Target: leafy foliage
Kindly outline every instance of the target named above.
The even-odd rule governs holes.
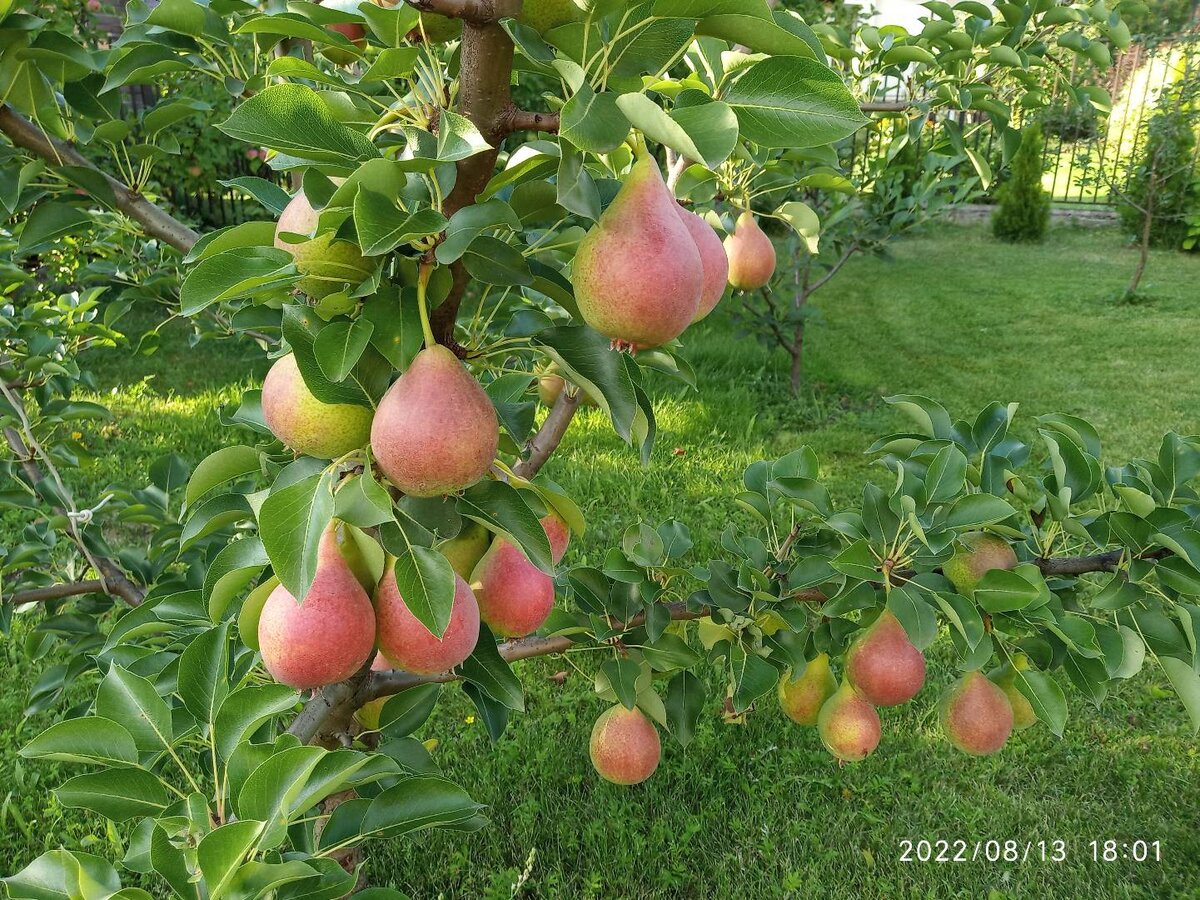
[[[1025,127],[1021,134],[1020,147],[1014,157],[1010,177],[1003,182],[997,192],[998,207],[993,214],[992,222],[993,232],[998,239],[1013,242],[1039,242],[1043,240],[1049,223],[1051,199],[1042,186],[1044,141],[1041,124],[1036,122]]]

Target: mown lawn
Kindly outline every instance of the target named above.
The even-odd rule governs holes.
[[[938,687],[952,678],[948,654],[934,652],[928,686],[912,705],[884,714],[884,741],[868,762],[839,769],[812,733],[788,724],[768,703],[739,728],[708,720],[686,751],[665,740],[663,765],[649,783],[627,790],[599,782],[587,761],[586,739],[601,705],[578,674],[559,686],[547,676],[570,667],[556,659],[522,664],[528,710],[492,748],[468,701],[452,688],[424,731],[445,771],[490,807],[491,827],[471,836],[429,835],[374,848],[367,877],[421,897],[506,897],[525,871],[525,895],[545,897],[1200,897],[1200,759],[1183,714],[1155,669],[1115,691],[1099,714],[1073,691],[1067,734],[1060,741],[1038,727],[1014,739],[1000,756],[977,761],[955,752],[938,736],[934,708]],[[718,313],[687,341],[701,388],[659,392],[659,449],[644,470],[594,411],[583,412],[548,471],[583,503],[591,526],[568,559],[596,561],[638,517],[677,518],[691,525],[699,561],[715,551],[720,529],[738,514],[732,500],[746,464],[809,444],[819,451],[836,500],[847,501],[876,470],[862,452],[876,436],[905,424],[880,398],[896,393],[926,393],[966,416],[993,399],[1022,403],[1019,432],[1032,439],[1035,415],[1063,411],[1087,417],[1099,428],[1111,463],[1155,452],[1163,431],[1200,432],[1194,384],[1200,367],[1200,259],[1157,253],[1146,285],[1155,302],[1131,307],[1111,303],[1134,261],[1115,233],[1059,230],[1043,248],[998,246],[981,228],[945,228],[898,244],[891,260],[856,260],[816,303],[822,315],[810,332],[809,387],[799,401],[786,393],[784,360],[748,340],[732,340],[729,317]],[[88,487],[141,478],[148,459],[172,449],[196,461],[222,441],[214,410],[263,373],[252,351],[206,345],[190,350],[180,337],[148,361],[113,352],[98,367],[118,419],[105,433]],[[0,815],[0,855],[22,863],[51,845],[88,839],[103,854],[117,839],[48,796],[61,767],[18,760],[15,750],[49,720],[21,721],[22,691],[0,697],[0,795],[12,792]],[[901,840],[939,839],[1068,842],[1066,862],[902,863]],[[1091,839],[1162,841],[1162,863],[1092,863]],[[29,663],[14,640],[2,647],[11,684],[26,683],[44,662]]]

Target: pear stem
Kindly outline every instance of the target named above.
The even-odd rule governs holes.
[[[418,270],[417,297],[419,313],[426,348],[432,348],[437,343],[432,330],[429,317],[426,297],[428,285],[433,266],[425,262],[420,262]]]

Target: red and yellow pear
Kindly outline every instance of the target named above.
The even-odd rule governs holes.
[[[619,344],[637,348],[654,347],[674,339],[685,330],[697,314],[704,285],[700,254],[653,157],[644,154],[634,165],[611,204],[578,246],[571,273],[578,307],[588,325]]]
[[[822,742],[829,752],[841,761],[860,761],[870,755],[876,748],[881,738],[881,722],[876,709],[856,691],[848,681],[843,681],[840,687],[821,707],[817,721],[818,732]]]
[[[548,538],[551,547],[552,561],[557,565],[562,559],[570,542],[570,529],[564,519],[555,512],[551,511],[539,520]]]
[[[745,211],[737,219],[734,231],[725,238],[724,245],[728,260],[728,272],[729,284],[736,289],[746,291],[759,289],[769,283],[776,266],[776,251],[769,237],[763,232],[751,212]]]
[[[778,699],[785,714],[795,722],[802,725],[816,725],[821,708],[837,690],[838,685],[830,666],[830,657],[823,652],[809,661],[798,677],[793,678],[790,670],[784,673],[778,684]]]
[[[381,652],[393,666],[417,674],[436,674],[446,672],[463,662],[473,652],[479,636],[480,626],[479,608],[473,592],[462,578],[455,574],[455,590],[449,623],[440,638],[434,635],[411,611],[398,589],[393,566],[389,565],[375,592],[375,604],[377,623],[377,644]]]
[[[919,692],[925,680],[926,668],[924,657],[909,639],[902,625],[890,610],[885,608],[874,622],[857,637],[847,652],[845,660],[847,678],[865,700],[875,706],[894,706],[907,702]]]
[[[703,275],[703,284],[699,307],[692,321],[699,321],[707,316],[715,307],[723,296],[728,282],[729,262],[725,249],[720,238],[712,227],[699,215],[676,204],[676,209],[681,220],[687,229],[695,244],[700,257]]]
[[[632,785],[645,781],[653,774],[661,758],[661,744],[656,728],[646,715],[636,708],[629,710],[619,703],[601,714],[593,728],[589,744],[590,758],[596,770],[605,780],[618,785]]]
[[[373,411],[366,407],[352,404],[330,404],[319,401],[306,386],[293,353],[276,359],[264,380],[261,398],[262,411],[268,428],[285,445],[296,452],[324,459],[336,459],[356,449],[365,447],[369,441]]]
[[[950,742],[959,749],[971,755],[987,755],[999,751],[1005,744],[1014,727],[1013,709],[1003,690],[977,670],[967,673],[946,691],[941,699],[940,718],[943,730]]]
[[[481,618],[495,634],[506,637],[520,637],[533,633],[545,622],[553,608],[554,598],[554,579],[533,565],[515,545],[505,538],[497,536],[478,564],[471,576],[471,585],[479,604]]]
[[[393,485],[411,496],[430,497],[454,493],[473,485],[487,473],[496,456],[499,438],[498,419],[490,398],[450,349],[432,342],[418,353],[408,368],[381,398],[371,427],[371,448],[380,470]]]
[[[258,625],[258,640],[264,665],[276,681],[298,689],[315,688],[345,680],[355,673],[374,652],[376,625],[375,613],[370,599],[339,551],[335,529],[332,525],[321,538],[313,582],[301,603],[282,585],[277,586],[265,601]]]
[[[1038,722],[1038,717],[1031,704],[1018,687],[1019,670],[1024,669],[1028,664],[1024,657],[1018,656],[1011,665],[1007,663],[989,674],[989,678],[1003,691],[1013,711],[1013,728],[1017,731],[1023,730]]]
[[[364,256],[356,243],[337,238],[333,232],[326,232],[311,238],[317,227],[319,215],[302,190],[296,193],[281,214],[276,227],[274,246],[290,253],[293,257],[297,271],[303,276],[297,283],[298,288],[315,299],[321,299],[339,290],[356,287],[371,274],[374,264]],[[293,243],[284,235],[306,237]]]
[[[326,25],[327,30],[342,35],[360,50],[366,48],[366,33],[364,25],[359,22],[336,22]],[[335,65],[344,66],[351,65],[359,59],[358,55],[342,47],[322,45],[318,48],[322,55]],[[319,4],[329,9],[358,14],[359,0],[318,0]]]
[[[1018,559],[1011,545],[1003,537],[985,532],[973,532],[960,536],[953,556],[943,566],[943,573],[952,583],[958,593],[970,597],[981,579],[989,571],[996,569],[1012,570],[1018,563]]]

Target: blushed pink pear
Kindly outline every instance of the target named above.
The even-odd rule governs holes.
[[[646,154],[635,163],[615,198],[577,247],[572,276],[577,304],[588,325],[616,342],[638,348],[655,347],[679,336],[697,315],[704,285],[704,274],[696,244],[677,211],[678,206],[665,183],[655,160]]]
[[[261,402],[264,418],[272,433],[285,445],[296,452],[324,459],[335,459],[368,444],[373,413],[369,408],[351,404],[327,404],[318,400],[306,386],[293,354],[289,354],[278,359],[272,366],[263,383]]]
[[[570,529],[564,520],[556,512],[552,511],[539,520],[547,535],[551,548],[553,562],[557,565],[563,558],[570,540]]]
[[[554,604],[554,584],[552,578],[532,564],[517,547],[504,537],[497,536],[472,573],[471,585],[479,604],[481,617],[497,635],[508,637],[521,637],[536,631],[548,618]]]
[[[661,743],[653,722],[639,709],[630,710],[618,704],[601,714],[594,725],[589,744],[589,754],[596,771],[607,781],[620,785],[631,785],[641,783],[650,777],[658,766],[661,756]]]
[[[940,703],[940,720],[945,734],[953,745],[968,754],[982,756],[997,752],[1004,746],[1014,727],[1013,709],[1003,689],[977,671],[970,671],[963,676],[944,693]]]
[[[375,604],[377,620],[377,643],[382,654],[395,667],[417,674],[435,674],[448,671],[463,662],[473,651],[479,636],[480,616],[476,598],[467,583],[455,574],[455,590],[449,623],[440,638],[436,637],[411,611],[399,591],[393,567],[389,565],[375,592]]]
[[[745,211],[737,219],[734,231],[725,238],[724,246],[728,259],[729,284],[736,289],[745,291],[758,289],[766,285],[774,274],[776,263],[776,251],[768,236],[762,231],[751,212]]]
[[[301,603],[282,585],[275,588],[264,604],[258,627],[260,650],[265,667],[276,681],[298,689],[315,688],[345,680],[355,673],[375,651],[376,618],[370,599],[338,549],[335,527],[331,525],[320,540],[315,578]]]
[[[704,318],[713,310],[724,294],[728,280],[729,262],[725,249],[720,238],[712,227],[699,215],[676,204],[676,210],[695,243],[700,256],[703,275],[703,285],[699,307],[692,321],[696,322]]]
[[[450,350],[438,344],[421,350],[410,365],[380,401],[371,427],[371,446],[374,457],[387,479],[404,493],[420,497],[433,497],[457,492],[479,481],[491,466],[498,448],[499,435],[497,414],[485,391]]]

